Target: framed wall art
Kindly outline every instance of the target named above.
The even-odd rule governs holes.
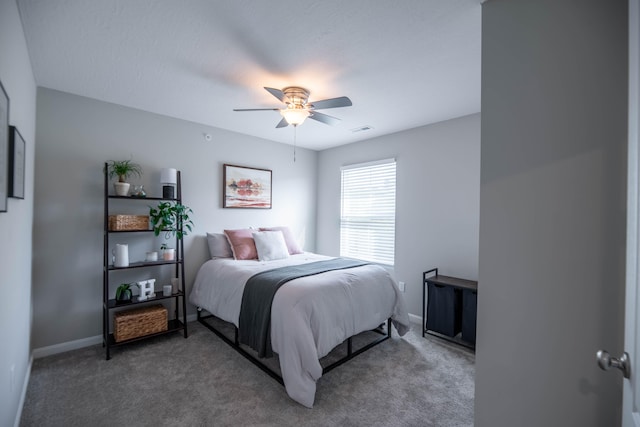
[[[245,167],[227,164],[223,165],[223,208],[245,208],[268,209],[272,208],[272,170]]]
[[[0,212],[7,212],[8,172],[8,159],[9,124],[9,98],[1,82],[0,83]]]
[[[9,161],[8,196],[13,198],[24,199],[25,195],[25,142],[23,138],[16,127],[10,125]]]

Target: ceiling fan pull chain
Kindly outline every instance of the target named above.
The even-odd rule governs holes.
[[[296,151],[297,129],[297,125],[293,125],[294,129],[294,155],[293,157],[295,163],[296,161]]]

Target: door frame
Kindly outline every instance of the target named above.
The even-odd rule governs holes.
[[[640,0],[629,0],[629,43],[628,130],[628,189],[627,214],[626,290],[625,307],[625,349],[629,356],[629,362],[631,366],[631,375],[629,379],[623,380],[623,401],[622,426],[627,427],[640,427],[640,408],[636,404],[640,399],[640,383],[637,376],[640,353],[638,346],[640,342],[636,337],[640,331],[640,318],[638,312],[640,305],[638,289],[640,285],[639,258],[640,253],[639,216],[640,187],[639,176],[640,162],[639,139],[640,99],[639,95],[640,65]]]

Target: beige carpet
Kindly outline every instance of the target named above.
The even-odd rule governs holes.
[[[188,339],[177,333],[114,349],[110,362],[105,360],[103,347],[96,346],[35,360],[33,366],[20,426],[469,426],[473,426],[474,355],[471,351],[430,336],[422,338],[417,324],[405,337],[399,338],[394,330],[392,338],[328,373],[319,380],[314,408],[308,409],[291,400],[283,387],[232,349],[202,325],[191,322]]]

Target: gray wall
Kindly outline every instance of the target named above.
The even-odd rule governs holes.
[[[422,272],[433,267],[439,267],[439,273],[476,280],[478,271],[480,148],[480,113],[323,151],[319,155],[318,224],[317,252],[339,256],[340,236],[340,167],[344,165],[394,157],[397,162],[396,224],[396,251],[394,273],[396,279],[406,283],[406,298],[410,313],[421,317],[422,307]]]
[[[191,288],[197,269],[208,257],[205,232],[220,232],[225,228],[240,228],[255,226],[289,225],[294,232],[311,245],[315,241],[317,152],[298,148],[295,164],[292,146],[272,142],[39,87],[37,102],[38,149],[35,160],[36,170],[34,232],[33,347],[39,348],[101,335],[103,177],[102,168],[106,160],[131,158],[142,165],[145,172],[142,180],[132,179],[132,183],[143,183],[149,195],[160,195],[159,173],[162,167],[175,167],[183,172],[183,203],[193,209],[194,232],[185,238],[187,291]],[[221,208],[222,167],[224,163],[269,169],[273,170],[273,210],[225,209]],[[131,261],[142,260],[146,251],[159,248],[160,240],[153,246],[146,238],[136,241],[134,237],[129,248]],[[156,277],[157,272],[139,273],[134,271],[131,281]],[[125,281],[129,278],[113,274],[113,279]],[[212,134],[212,142],[205,141],[204,133]],[[147,203],[139,202],[143,208],[141,213],[148,212]],[[306,245],[305,250],[315,250],[314,246]]]
[[[8,211],[0,214],[0,231],[4,244],[0,246],[0,270],[3,276],[0,282],[0,291],[2,295],[0,299],[0,364],[0,425],[5,426],[13,425],[21,407],[19,403],[23,395],[27,373],[29,368],[31,323],[32,319],[31,292],[33,192],[35,137],[36,87],[20,19],[15,1],[0,1],[0,79],[10,99],[10,123],[18,128],[26,143],[25,200],[8,199]],[[0,167],[1,172],[6,174],[6,169]]]
[[[476,368],[475,426],[620,426],[621,378],[620,372],[602,372],[596,365],[595,352],[603,347],[617,356],[623,352],[626,185],[627,49],[627,1],[492,0],[483,4],[482,69],[482,127],[479,292]]]

